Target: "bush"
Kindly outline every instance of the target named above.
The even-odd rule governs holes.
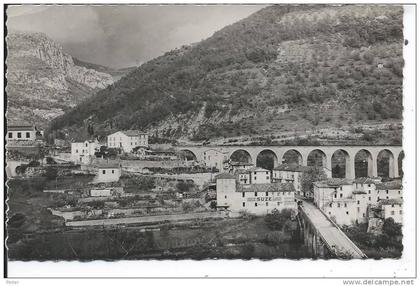
[[[286,223],[286,222],[290,221],[294,214],[294,211],[291,209],[283,209],[280,213],[278,209],[274,209],[273,211],[265,216],[264,220],[268,228],[272,230],[282,230]]]

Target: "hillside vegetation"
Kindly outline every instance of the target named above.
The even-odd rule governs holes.
[[[197,44],[176,49],[148,62],[57,119],[51,125],[52,130],[65,130],[75,134],[84,134],[88,125],[93,126],[96,134],[105,134],[117,129],[140,129],[151,132],[156,136],[196,141],[239,136],[266,136],[277,138],[286,132],[314,131],[332,128],[361,134],[354,137],[369,143],[401,143],[402,96],[403,42],[402,26],[403,8],[398,6],[307,6],[276,5],[265,8],[244,19],[217,32],[211,37]],[[356,129],[375,126],[384,123],[391,123],[378,128],[383,129],[370,140]]]

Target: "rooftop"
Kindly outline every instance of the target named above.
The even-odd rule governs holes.
[[[215,176],[216,181],[218,179],[236,179],[236,176],[232,174],[226,173],[222,173]]]
[[[231,162],[230,165],[233,166],[253,166],[253,165],[252,163],[242,162]]]
[[[314,182],[314,185],[318,187],[337,187],[345,185],[351,185],[353,184],[353,180],[342,178],[328,178],[330,179]]]
[[[97,167],[99,169],[119,169],[120,167],[120,165],[116,163],[107,163],[103,164],[98,164]]]
[[[376,184],[376,189],[379,190],[401,190],[402,188],[402,184],[401,180],[396,180],[392,181],[381,183]]]
[[[308,167],[296,164],[281,164],[279,165],[272,170],[286,171],[299,172],[304,172]]]
[[[242,185],[238,185],[236,189],[237,192],[295,192],[294,184],[290,183],[268,183],[266,184],[258,184]]]
[[[11,126],[7,126],[7,131],[35,131],[37,130],[35,126],[29,125],[9,125]]]
[[[399,199],[389,199],[387,200],[380,200],[379,203],[380,206],[385,205],[391,205],[395,204],[402,205],[403,203],[403,201]]]
[[[361,178],[356,178],[354,181],[354,183],[359,184],[376,184],[381,182],[381,178],[379,177],[371,177],[373,178],[367,177],[359,177]]]
[[[120,131],[127,136],[131,137],[143,135],[147,135],[147,133],[141,132],[137,130],[127,130],[123,131]]]
[[[259,167],[253,167],[247,170],[249,172],[269,172],[269,170]]]

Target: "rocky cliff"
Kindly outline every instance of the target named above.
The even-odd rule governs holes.
[[[113,79],[111,75],[81,66],[75,64],[72,57],[64,52],[61,46],[43,34],[39,33],[14,32],[7,34],[7,56],[6,60],[7,68],[7,90],[8,108],[7,118],[10,123],[17,122],[25,122],[40,125],[44,125],[49,121],[97,92],[113,83]]]

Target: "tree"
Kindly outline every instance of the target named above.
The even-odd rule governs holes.
[[[387,218],[384,222],[382,230],[384,234],[385,234],[391,237],[401,236],[402,235],[401,228],[401,224],[395,223],[393,219],[394,218]]]
[[[290,220],[294,214],[294,211],[291,209],[284,209],[280,212],[278,209],[274,209],[271,213],[267,214],[264,220],[268,228],[272,230],[282,230],[287,221],[291,221]]]
[[[52,180],[57,178],[58,172],[56,168],[52,167],[47,167],[45,171],[45,177],[46,175],[47,179]]]
[[[323,169],[318,167],[313,166],[311,167],[307,167],[304,171],[302,175],[301,188],[302,189],[304,193],[313,193],[313,182],[318,181],[325,180],[327,177]]]
[[[217,207],[217,202],[215,201],[211,201],[210,206],[211,209],[216,209]]]
[[[46,157],[46,163],[49,164],[56,164],[56,161],[51,157]]]

